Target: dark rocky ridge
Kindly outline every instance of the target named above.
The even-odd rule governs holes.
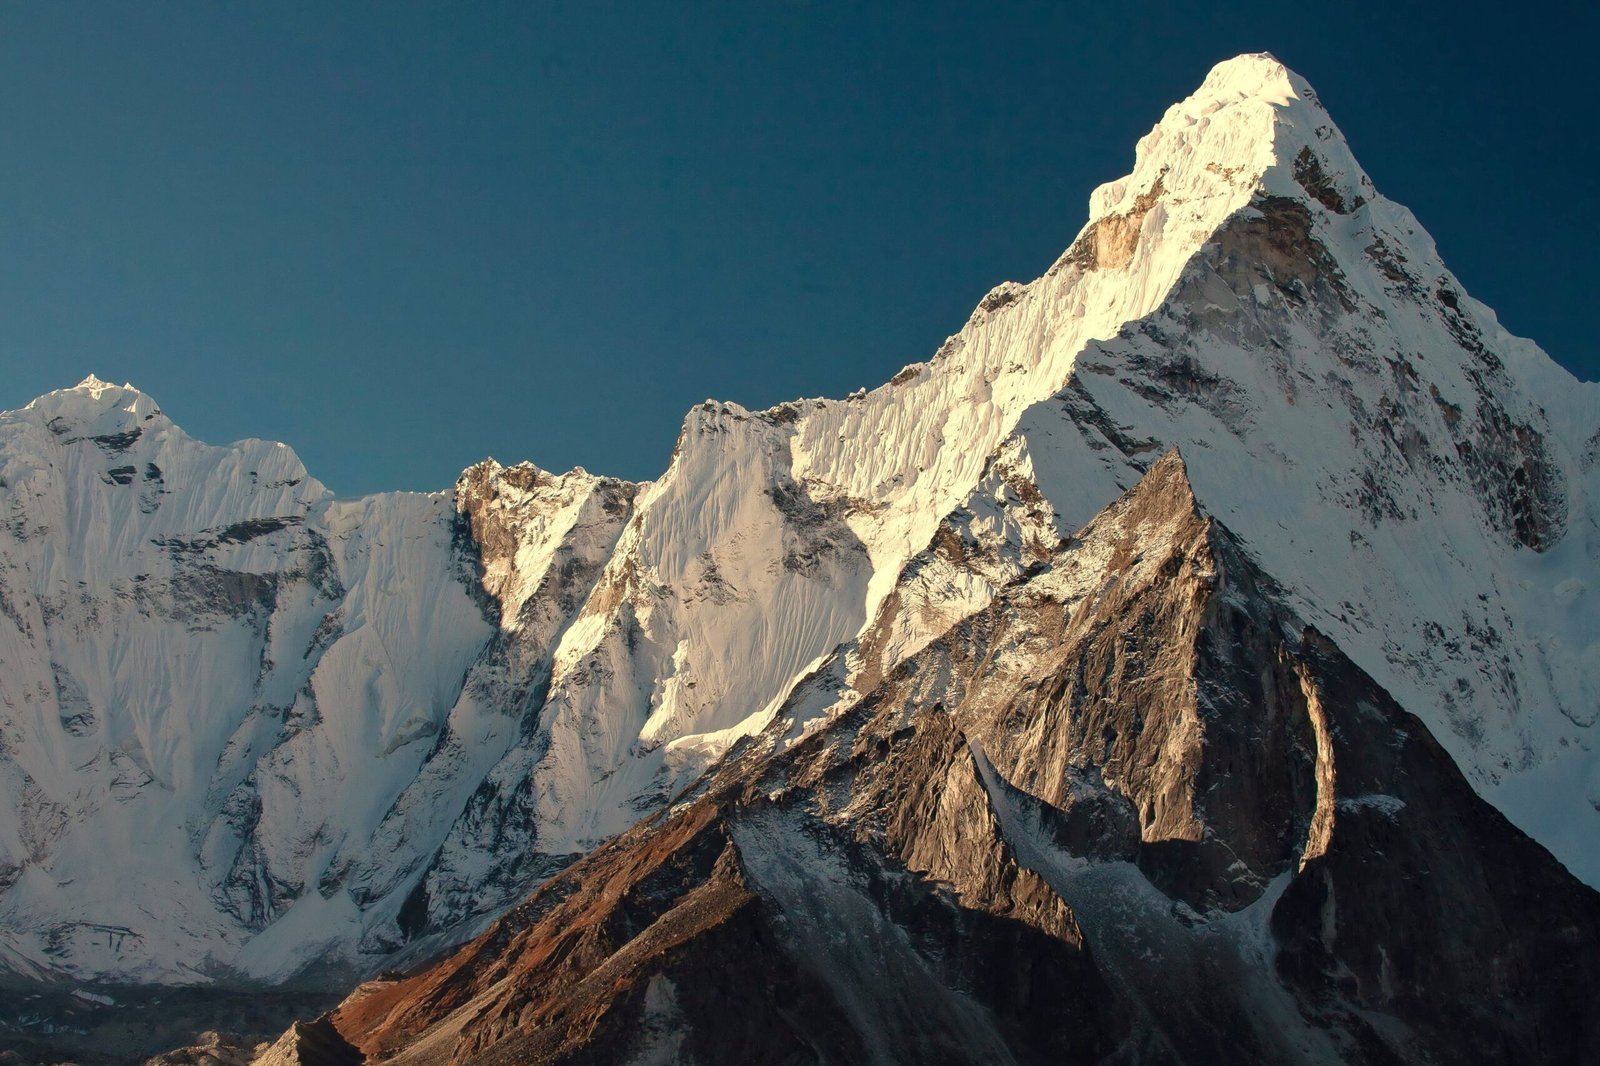
[[[1600,1038],[1600,966],[1589,949],[1600,934],[1600,899],[1478,798],[1426,730],[1326,640],[1293,617],[1227,531],[1198,508],[1175,453],[1154,466],[1142,483],[978,612],[893,670],[857,705],[808,737],[785,739],[787,720],[736,749],[693,794],[577,863],[451,958],[408,978],[362,986],[333,1017],[338,1029],[374,1062],[616,1062],[653,1052],[663,1061],[1372,1062],[1577,1062]]]
[[[184,989],[101,985],[93,996],[78,995],[83,989],[0,980],[0,1066],[73,1063],[77,1066],[118,1066],[150,1060],[157,1066],[231,1066],[250,1062],[258,1045],[271,1044],[296,1017],[308,1017],[327,1007],[336,996],[320,991],[203,986]]]

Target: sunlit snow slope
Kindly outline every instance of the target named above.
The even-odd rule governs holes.
[[[668,470],[650,485],[486,463],[467,471],[452,492],[334,501],[284,446],[252,441],[215,449],[185,437],[144,394],[91,379],[0,418],[0,958],[19,971],[188,981],[230,971],[277,980],[313,960],[366,970],[473,929],[543,876],[653,807],[743,735],[787,714],[803,729],[987,600],[993,582],[1101,510],[1172,444],[1181,446],[1196,493],[1287,588],[1298,610],[1434,729],[1481,793],[1591,884],[1600,884],[1600,768],[1591,749],[1600,696],[1600,386],[1578,383],[1462,291],[1411,214],[1377,194],[1306,83],[1266,55],[1224,62],[1139,144],[1133,174],[1095,191],[1088,226],[1040,280],[997,287],[930,361],[848,401],[804,400],[757,413],[710,401],[690,413]],[[905,569],[946,521],[986,549],[981,565]]]

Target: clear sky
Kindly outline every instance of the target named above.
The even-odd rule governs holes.
[[[1594,85],[1600,4],[1327,4],[687,3],[75,3],[0,5],[0,409],[94,373],[145,388],[193,435],[219,443],[250,435],[287,441],[337,493],[447,488],[461,468],[486,455],[647,479],[662,471],[685,409],[708,396],[760,408],[790,397],[845,394],[930,355],[994,283],[1037,277],[1081,228],[1090,189],[1131,169],[1133,143],[1218,60],[1268,49],[1314,84],[1379,188],[1416,211],[1467,288],[1583,378],[1600,377],[1594,315],[1600,270],[1600,129]]]

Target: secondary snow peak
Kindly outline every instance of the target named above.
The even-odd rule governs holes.
[[[24,409],[36,416],[57,436],[100,436],[132,433],[165,418],[154,399],[130,384],[118,386],[103,380],[92,373],[75,386],[50,392],[34,400]]]

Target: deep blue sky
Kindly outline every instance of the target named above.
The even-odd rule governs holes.
[[[1584,378],[1600,377],[1600,350],[1592,326],[1600,249],[1595,71],[1596,5],[1233,4],[1222,14],[1206,4],[533,4],[77,4],[41,2],[0,6],[0,409],[94,373],[145,388],[192,434],[218,443],[249,435],[288,441],[335,492],[441,488],[482,455],[645,478],[660,473],[686,407],[710,395],[759,407],[799,395],[841,395],[931,354],[992,284],[1039,275],[1083,224],[1090,189],[1130,169],[1133,143],[1219,59],[1269,49],[1314,84],[1380,189],[1414,209],[1468,289]]]

